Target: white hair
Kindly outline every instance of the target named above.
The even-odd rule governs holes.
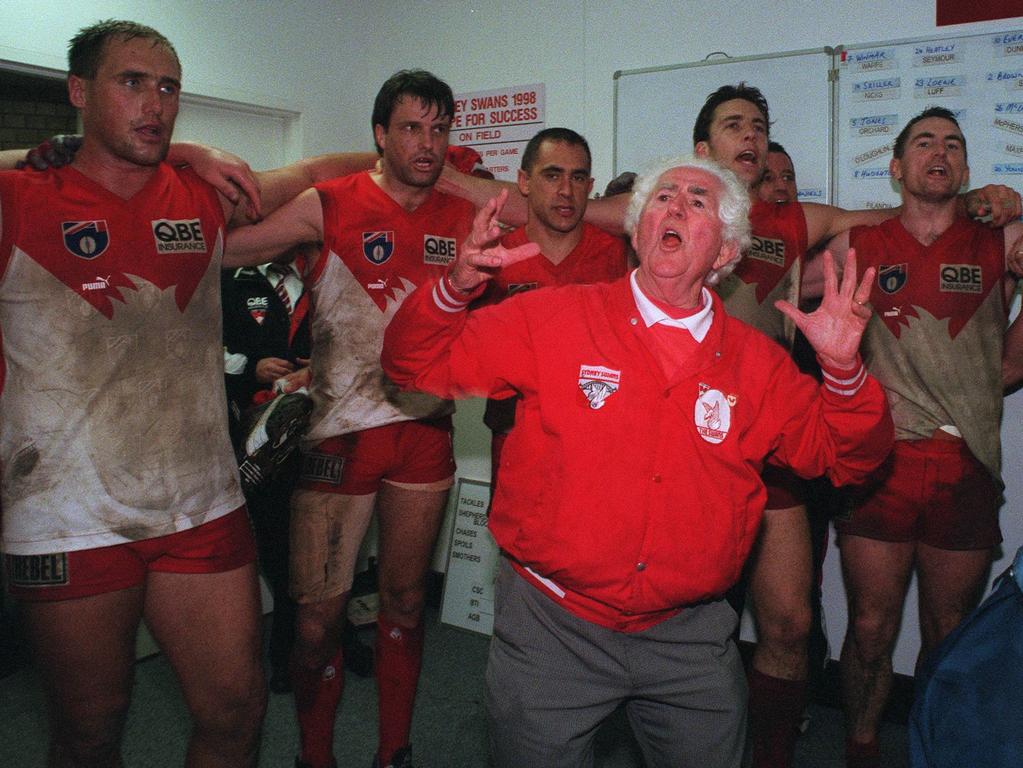
[[[712,286],[732,272],[751,242],[749,218],[750,202],[748,190],[732,171],[707,158],[687,154],[679,156],[664,158],[655,161],[638,176],[633,187],[633,194],[623,222],[625,230],[630,236],[634,235],[641,215],[658,181],[664,173],[676,168],[694,168],[708,172],[721,181],[723,190],[718,202],[718,216],[722,226],[722,240],[726,243],[733,243],[737,246],[735,257],[728,263],[708,273],[704,283]]]

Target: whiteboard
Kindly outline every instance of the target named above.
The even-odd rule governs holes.
[[[666,67],[617,71],[614,76],[614,174],[639,170],[658,157],[692,152],[692,131],[697,116],[708,95],[722,85],[745,82],[760,89],[768,100],[771,118],[771,139],[783,144],[794,161],[800,200],[814,202],[830,202],[832,88],[829,79],[833,63],[833,49],[823,48],[764,56],[713,59],[701,62]]]
[[[932,37],[838,48],[837,53],[837,101],[835,177],[838,206],[853,209],[900,205],[898,189],[891,182],[888,166],[896,136],[909,119],[931,106],[942,106],[954,112],[966,136],[971,188],[995,182],[1019,189],[1023,186],[1023,31],[956,37]]]

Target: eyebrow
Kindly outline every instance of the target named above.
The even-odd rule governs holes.
[[[725,115],[720,118],[723,123],[731,120],[740,120],[746,116],[742,113],[732,113],[734,114]],[[761,115],[758,115],[749,119],[753,122],[762,125],[767,123]]]
[[[590,171],[588,168],[579,167],[571,169],[555,164],[549,164],[538,169],[541,173],[550,171],[561,172],[568,172],[572,174],[583,173],[589,175]]]
[[[963,144],[966,141],[962,135],[963,134],[955,133],[944,134],[943,140],[953,140]],[[933,132],[925,131],[915,135],[913,138],[914,141],[923,138],[936,138],[937,135]]]
[[[180,88],[181,83],[179,79],[169,76],[162,76],[158,77],[152,73],[140,70],[124,70],[117,73],[116,77],[120,78],[149,79],[155,79],[159,83],[170,83]]]
[[[709,192],[708,188],[703,187],[697,184],[691,184],[685,188],[688,193],[702,196],[706,196]],[[658,185],[656,191],[664,191],[677,192],[680,188],[678,184],[672,183]]]

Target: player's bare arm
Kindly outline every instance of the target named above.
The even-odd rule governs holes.
[[[855,226],[873,226],[899,215],[902,210],[901,206],[892,208],[853,210],[847,210],[830,205],[802,203],[807,224],[808,242],[811,247],[831,238]],[[990,226],[1002,227],[1019,218],[1023,209],[1019,193],[1007,186],[992,184],[961,194],[957,199],[957,210],[962,215],[977,218],[990,217]]]
[[[247,163],[234,155],[202,144],[191,142],[179,142],[172,145],[167,159],[174,164],[182,163],[190,165],[207,181],[213,184],[222,195],[225,212],[230,227],[239,226],[269,214],[317,182],[373,168],[377,160],[376,153],[330,153],[300,160],[282,168],[252,173]],[[259,201],[253,210],[249,207],[248,200]]]
[[[223,267],[234,267],[266,263],[291,248],[302,243],[323,241],[323,210],[318,191],[310,187],[258,223],[235,227],[228,234],[223,261]],[[312,269],[315,259],[311,257],[307,268]]]
[[[823,297],[825,288],[825,266],[822,253],[812,258],[803,265],[800,293],[801,299],[813,299]],[[826,246],[825,252],[831,255],[836,274],[843,275],[846,255],[849,250],[849,232],[846,230],[831,238]]]

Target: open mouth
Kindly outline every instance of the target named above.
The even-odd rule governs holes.
[[[158,124],[146,124],[136,128],[136,132],[140,134],[143,138],[151,140],[157,140],[161,138],[163,134],[163,128]]]
[[[737,155],[736,160],[742,163],[746,163],[755,164],[757,161],[757,156],[755,152],[751,150],[747,150]]]
[[[430,171],[435,165],[435,159],[428,157],[422,157],[414,159],[412,166],[421,171]]]
[[[935,165],[928,168],[926,173],[930,176],[939,177],[946,177],[948,174],[947,169],[943,166],[939,165]]]
[[[682,243],[681,236],[675,231],[671,229],[667,229],[661,236],[661,242],[662,246],[668,249],[672,249],[680,247]]]

